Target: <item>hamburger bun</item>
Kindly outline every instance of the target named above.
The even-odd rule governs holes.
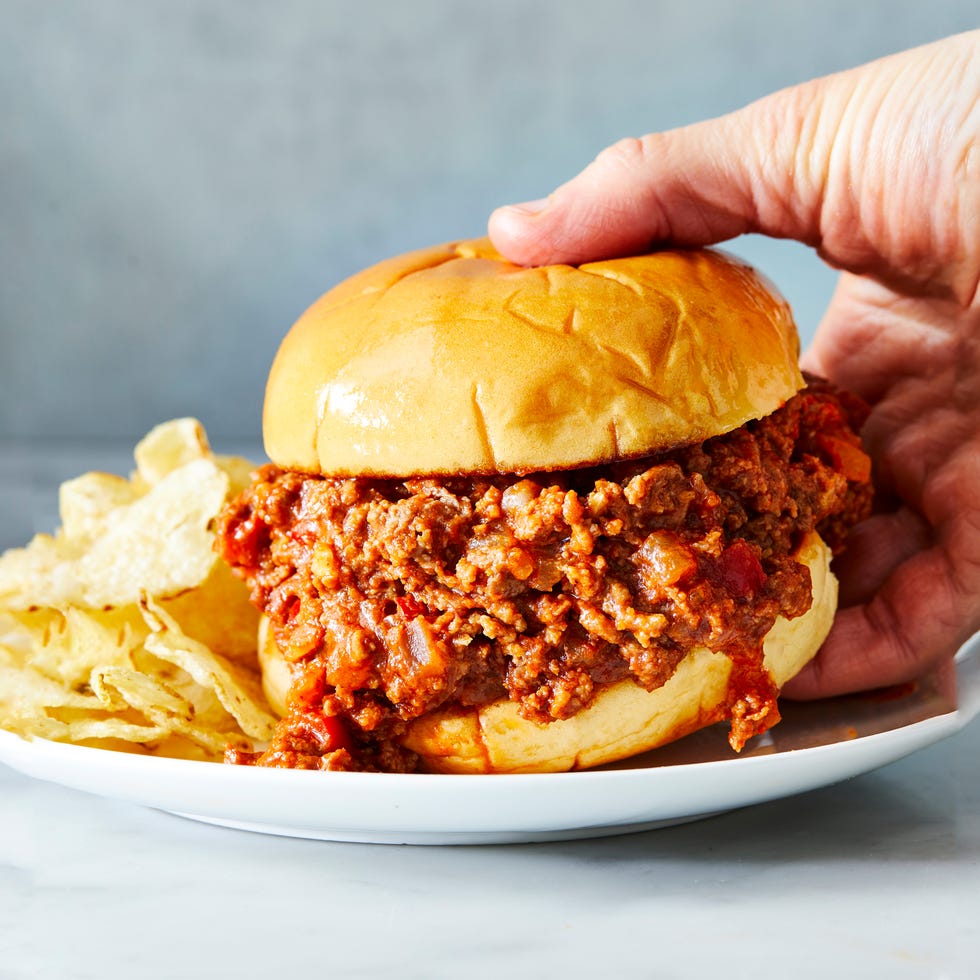
[[[426,770],[439,773],[470,774],[553,772],[589,768],[654,749],[726,718],[731,661],[724,653],[699,648],[686,655],[665,685],[650,692],[628,680],[603,687],[589,706],[569,719],[541,724],[521,718],[515,703],[505,699],[477,708],[455,708],[426,715],[410,723],[402,744],[419,755]],[[779,617],[764,640],[765,665],[778,688],[791,678],[816,654],[832,625],[837,603],[837,581],[830,569],[831,553],[817,533],[806,536],[794,557],[810,569],[813,592],[812,606],[805,614],[792,620]],[[277,648],[268,620],[262,617],[259,650],[264,690],[272,708],[284,714],[291,677],[290,667]]]
[[[268,379],[263,424],[267,455],[282,468],[335,476],[394,476],[525,472],[574,467],[651,454],[722,434],[773,412],[804,385],[798,366],[798,338],[788,305],[759,274],[740,261],[714,250],[670,251],[572,266],[522,268],[504,260],[485,239],[443,245],[399,256],[362,271],[329,291],[300,318],[281,345]]]
[[[504,260],[485,239],[447,244],[398,256],[360,272],[329,291],[303,314],[283,341],[269,375],[263,420],[266,450],[277,472],[293,477],[427,479],[428,483],[487,475],[540,481],[543,474],[680,452],[774,414],[807,385],[798,366],[799,343],[789,306],[762,276],[739,260],[715,249],[671,250],[574,266],[521,267]],[[643,752],[725,718],[731,718],[733,747],[779,720],[773,695],[817,652],[830,628],[838,599],[829,546],[805,523],[795,524],[790,498],[780,561],[795,560],[808,568],[813,587],[810,611],[793,619],[777,619],[757,656],[741,657],[737,638],[727,650],[691,648],[661,686],[651,691],[632,681],[602,682],[600,676],[622,676],[615,664],[597,663],[592,700],[544,724],[521,715],[547,717],[527,692],[561,690],[562,639],[556,639],[538,688],[504,678],[488,692],[508,687],[514,699],[461,708],[452,696],[430,696],[452,673],[413,686],[415,654],[397,622],[376,632],[381,668],[330,666],[334,677],[353,678],[337,711],[346,711],[362,681],[386,719],[412,717],[397,741],[431,771],[488,773],[567,770],[594,766]],[[351,606],[334,609],[322,635],[336,637],[383,627],[364,621],[360,603],[386,603],[408,621],[421,614],[397,609],[428,589],[426,575],[435,574],[447,598],[434,604],[448,634],[436,659],[464,657],[471,634],[461,633],[473,582],[454,595],[455,552],[445,547],[436,560],[438,574],[412,567],[410,544],[378,574],[378,594],[362,573],[368,555],[389,553],[331,516],[327,582],[314,567],[313,544],[282,575],[305,569],[295,605],[307,594],[350,590]],[[260,657],[268,700],[281,712],[287,706],[292,662],[334,655],[305,645],[318,624],[299,630],[297,650],[288,650],[292,626],[263,627]],[[755,586],[732,584],[733,595],[721,597],[705,616],[731,617]],[[502,511],[500,541],[487,539],[486,548],[517,548],[524,539]],[[287,512],[272,508],[285,552],[292,548]],[[489,627],[474,649],[480,658],[497,625],[487,612]],[[346,534],[359,579],[346,579]],[[546,575],[517,589],[554,591]],[[237,560],[252,570],[263,560],[260,548]],[[385,679],[403,663],[406,675],[401,686]],[[285,720],[312,710],[298,699]],[[437,525],[411,532],[436,541]],[[342,714],[369,744],[373,734]],[[618,480],[612,469],[583,480]],[[585,602],[566,581],[568,603]],[[391,570],[398,562],[409,568],[410,581]],[[837,548],[842,531],[836,526],[827,539]],[[745,458],[758,481],[760,460]],[[787,540],[797,543],[795,555],[785,554]],[[372,534],[395,534],[380,523]],[[724,627],[714,624],[712,636],[726,636]]]

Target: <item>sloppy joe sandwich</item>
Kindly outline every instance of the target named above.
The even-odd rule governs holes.
[[[573,266],[519,268],[481,239],[417,251],[373,266],[332,289],[304,314],[283,341],[268,380],[263,429],[270,460],[219,518],[218,545],[263,614],[260,656],[266,695],[282,717],[266,749],[229,751],[232,763],[298,768],[492,773],[567,770],[629,757],[714,722],[727,721],[734,750],[778,721],[779,688],[816,653],[831,625],[837,601],[830,560],[870,504],[869,463],[857,435],[863,407],[825,382],[800,375],[797,336],[788,305],[751,267],[716,250],[668,251]]]

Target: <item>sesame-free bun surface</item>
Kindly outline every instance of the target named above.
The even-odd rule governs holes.
[[[567,720],[541,724],[521,718],[515,703],[505,699],[477,708],[456,708],[425,715],[411,723],[402,744],[420,755],[428,772],[467,774],[550,772],[587,768],[623,759],[665,744],[725,718],[731,662],[725,654],[700,647],[687,654],[665,685],[650,692],[629,680],[603,687],[588,707]],[[798,673],[818,651],[832,625],[837,603],[837,581],[830,569],[831,551],[816,533],[807,536],[794,556],[810,568],[813,593],[812,605],[804,615],[791,620],[779,617],[764,641],[765,664],[778,688]],[[283,713],[291,675],[288,664],[280,655],[264,617],[259,650],[265,692],[274,709]]]
[[[718,435],[774,411],[803,386],[797,363],[798,339],[787,304],[748,266],[715,250],[669,251],[571,266],[519,267],[504,260],[485,239],[438,246],[396,257],[360,272],[328,292],[301,317],[281,345],[268,380],[264,416],[265,449],[273,461],[286,468],[324,474],[393,476],[558,469],[648,454]]]

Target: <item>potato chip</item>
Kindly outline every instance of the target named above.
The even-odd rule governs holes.
[[[0,558],[0,607],[9,610],[26,610],[40,606],[62,607],[81,592],[74,560],[83,550],[72,543],[59,542],[48,534],[37,534],[26,547],[8,550]]]
[[[195,714],[189,701],[182,697],[158,679],[129,667],[105,666],[92,671],[90,683],[93,693],[105,707],[120,710],[123,704],[145,713],[151,719],[165,719],[174,718],[189,723]]]
[[[148,493],[129,506],[119,509],[115,523],[76,563],[82,591],[78,601],[94,607],[137,602],[141,591],[160,597],[175,595],[204,581],[217,560],[210,523],[223,506],[229,487],[228,477],[210,460],[199,458],[164,476]]]
[[[28,609],[39,605],[62,606],[70,604],[92,608],[137,603],[141,591],[160,597],[174,596],[205,581],[218,559],[213,549],[213,534],[210,524],[228,496],[229,478],[212,461],[200,458],[164,476],[147,494],[111,511],[111,521],[103,514],[104,531],[92,541],[87,535],[96,521],[82,521],[87,533],[81,538],[38,536],[25,548],[8,551],[0,560],[0,602],[9,609]]]
[[[135,449],[136,470],[130,479],[94,472],[63,484],[60,494],[62,527],[55,535],[37,535],[28,546],[0,555],[0,725],[17,733],[128,751],[142,751],[198,759],[219,759],[226,746],[250,747],[249,739],[268,740],[276,722],[261,691],[256,650],[257,611],[249,604],[246,588],[216,556],[213,523],[230,494],[247,484],[253,464],[236,456],[215,456],[198,421],[182,419],[156,427]]]
[[[154,427],[136,446],[134,453],[138,477],[146,485],[152,487],[174,471],[191,462],[202,459],[213,459],[204,427],[195,419],[185,418],[170,421]]]
[[[37,610],[19,619],[32,638],[31,665],[36,671],[70,689],[78,689],[87,684],[92,670],[98,666],[126,664],[133,649],[140,644],[147,631],[140,618],[131,607],[98,612],[69,605],[62,610]]]
[[[87,710],[98,710],[103,708],[99,698],[91,694],[81,694],[56,682],[34,670],[5,663],[0,669],[0,718],[26,717],[36,712],[39,705],[47,709],[69,708]]]
[[[64,543],[70,542],[74,547],[85,548],[108,530],[117,510],[134,502],[139,495],[129,480],[117,475],[93,472],[63,483],[59,492],[59,507],[62,523],[61,537]]]
[[[115,667],[93,672],[92,684],[94,693],[105,703],[122,703],[147,718],[166,734],[178,734],[213,754],[220,754],[227,744],[242,742],[241,734],[225,715],[225,725],[218,726],[198,717],[193,704],[159,679],[135,669]]]
[[[226,710],[233,716],[247,735],[265,740],[271,737],[276,720],[270,712],[257,706],[261,697],[255,681],[240,673],[236,674],[229,663],[202,644],[183,633],[176,621],[148,598],[144,598],[140,605],[152,633],[145,642],[145,649],[159,658],[184,668],[202,687],[212,690]]]
[[[173,597],[159,600],[161,605],[178,623],[183,631],[222,656],[254,667],[256,662],[256,638],[260,615],[249,599],[247,590],[226,564],[220,560],[215,562],[208,576],[199,586]]]
[[[29,735],[56,741],[63,741],[97,746],[107,740],[127,742],[142,746],[150,745],[170,734],[168,728],[161,726],[143,725],[116,718],[88,718],[67,722],[51,717],[37,718],[32,724]],[[3,727],[11,727],[5,722]]]

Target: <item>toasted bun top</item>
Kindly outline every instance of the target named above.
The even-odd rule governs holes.
[[[718,435],[772,412],[803,386],[797,363],[798,339],[788,306],[752,268],[718,251],[668,251],[572,266],[520,267],[505,261],[485,239],[438,246],[393,258],[360,272],[328,292],[302,316],[284,340],[273,365],[266,392],[264,431],[267,454],[279,465],[317,474],[390,476],[559,469],[649,454]]]

